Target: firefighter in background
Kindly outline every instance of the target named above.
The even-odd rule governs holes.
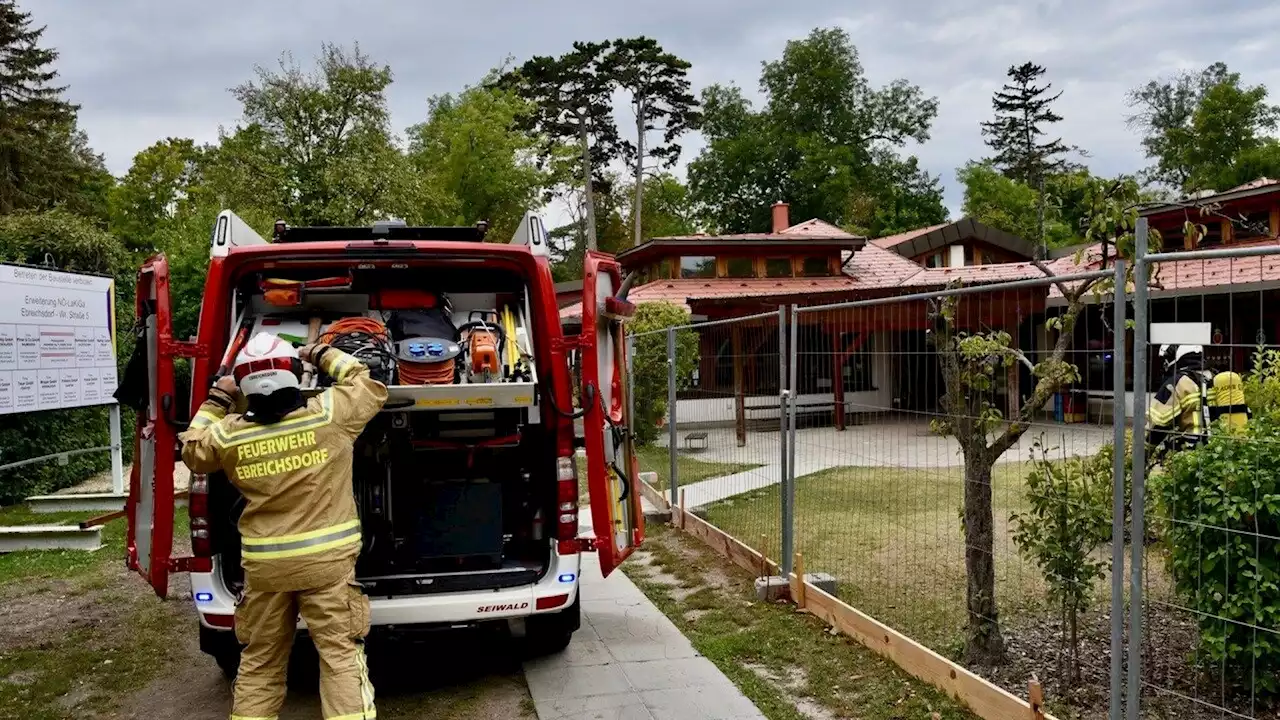
[[[361,547],[360,525],[352,488],[352,442],[385,403],[387,391],[356,358],[324,344],[311,345],[298,350],[268,332],[252,337],[236,358],[232,376],[219,378],[181,439],[183,460],[194,473],[223,471],[247,501],[239,521],[246,586],[236,608],[235,633],[244,647],[234,688],[232,720],[275,720],[285,699],[287,666],[299,614],[303,618],[320,657],[320,690],[324,719],[363,720],[375,718],[373,689],[368,678],[363,642],[370,625],[368,600],[355,580],[355,563]],[[299,386],[302,362],[309,362],[334,379],[334,385],[305,400]],[[237,390],[247,398],[247,412],[236,414]]]
[[[1163,345],[1160,351],[1165,371],[1165,376],[1148,409],[1148,445],[1154,448],[1151,460],[1156,461],[1166,453],[1195,447],[1205,439],[1205,416],[1201,403],[1203,394],[1202,390],[1212,379],[1212,375],[1204,368],[1203,347],[1198,345]]]
[[[1148,445],[1154,448],[1151,454],[1152,463],[1158,462],[1166,453],[1193,448],[1207,441],[1211,428],[1221,420],[1221,426],[1234,430],[1241,429],[1248,420],[1249,412],[1245,401],[1242,378],[1235,372],[1214,373],[1205,367],[1203,346],[1172,344],[1162,346],[1160,354],[1164,362],[1166,375],[1148,410]]]

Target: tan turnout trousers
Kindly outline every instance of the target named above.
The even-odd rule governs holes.
[[[362,642],[369,629],[369,603],[355,579],[354,567],[361,547],[360,523],[352,490],[352,444],[386,400],[387,391],[358,359],[323,345],[314,354],[320,369],[334,379],[336,383],[275,423],[257,423],[231,411],[234,399],[213,388],[181,439],[183,460],[196,474],[223,471],[247,501],[239,522],[246,587],[236,611],[236,634],[244,646],[234,691],[232,720],[275,720],[285,699],[288,661],[299,615],[305,622],[320,656],[320,690],[325,720],[370,720],[376,717]]]
[[[287,667],[296,630],[295,619],[300,616],[307,625],[321,661],[320,690],[323,717],[329,720],[370,720],[376,717],[373,688],[369,680],[362,641],[369,631],[369,601],[355,581],[353,572],[349,577],[335,584],[311,590],[274,592],[253,590],[251,583],[236,611],[236,631],[239,641],[245,645],[234,689],[233,720],[275,719],[285,699]]]

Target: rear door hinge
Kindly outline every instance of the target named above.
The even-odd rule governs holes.
[[[599,545],[601,542],[600,538],[590,537],[579,537],[577,539],[579,546],[579,552],[597,552]]]
[[[193,572],[204,573],[212,572],[212,558],[185,556],[187,557],[174,557],[169,560],[169,570],[171,574],[176,573],[189,573]]]

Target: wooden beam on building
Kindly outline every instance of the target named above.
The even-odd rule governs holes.
[[[733,324],[731,328],[731,351],[733,359],[733,374],[735,417],[735,428],[738,447],[746,447],[746,429],[745,398],[741,328],[738,324]]]
[[[1271,237],[1274,238],[1280,237],[1280,207],[1274,207],[1270,210],[1269,219],[1269,229]]]

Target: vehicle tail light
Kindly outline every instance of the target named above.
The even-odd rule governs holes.
[[[192,549],[194,557],[212,557],[212,547],[210,535],[209,503],[208,496],[208,477],[203,474],[192,474],[188,494],[188,513],[190,521],[190,532]]]
[[[568,603],[569,595],[560,595],[545,597],[541,597],[536,600],[536,610],[545,610],[560,607]]]
[[[556,537],[558,541],[558,550],[561,555],[575,554],[579,551],[576,539],[578,535],[578,478],[576,456],[558,457],[557,476]]]

